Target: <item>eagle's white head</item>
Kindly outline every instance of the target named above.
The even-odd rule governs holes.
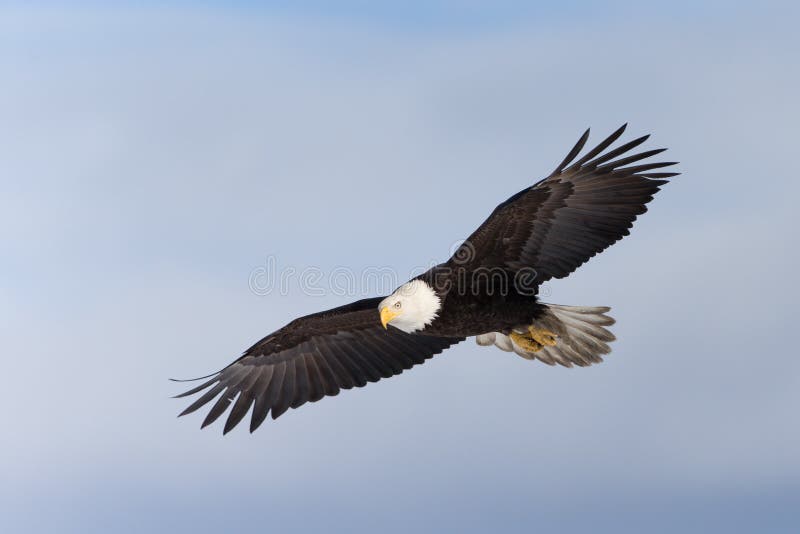
[[[384,329],[389,324],[405,332],[410,333],[421,330],[436,318],[441,308],[441,300],[432,287],[422,280],[413,280],[404,284],[383,300],[378,307]]]

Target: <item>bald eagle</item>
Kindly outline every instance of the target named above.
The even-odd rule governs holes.
[[[568,306],[543,303],[537,297],[539,285],[551,279],[564,277],[627,234],[637,216],[646,212],[646,205],[667,179],[679,173],[654,171],[677,162],[654,162],[634,164],[665,151],[660,149],[630,153],[649,138],[644,136],[609,150],[625,130],[625,124],[592,149],[578,158],[589,137],[588,129],[549,176],[503,201],[476,231],[466,239],[449,260],[407,282],[385,297],[370,298],[293,320],[248,348],[242,356],[201,384],[177,396],[182,397],[204,392],[179,415],[190,414],[217,398],[202,423],[202,428],[217,420],[233,402],[223,433],[235,427],[251,409],[250,432],[258,428],[269,414],[275,419],[291,408],[401,373],[469,337],[475,337],[479,346],[490,346],[550,365],[585,366],[600,362],[610,351],[608,343],[615,339],[606,327],[614,323],[606,307]]]

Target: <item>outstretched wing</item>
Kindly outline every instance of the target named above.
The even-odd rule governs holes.
[[[235,399],[224,428],[224,434],[236,426],[253,406],[250,427],[251,433],[261,424],[270,411],[274,420],[290,408],[296,408],[307,402],[314,402],[326,396],[336,396],[341,389],[348,389],[393,376],[420,363],[463,339],[407,334],[390,326],[386,331],[382,326],[376,309],[382,298],[372,298],[297,319],[256,343],[239,358],[204,383],[178,396],[182,397],[208,390],[179,415],[192,413],[220,396],[211,408],[201,426],[206,427],[222,415]]]
[[[649,150],[622,157],[647,140],[649,136],[643,136],[609,151],[603,152],[621,136],[625,129],[624,125],[575,162],[590,135],[588,129],[564,160],[551,175],[532,186],[514,195],[498,206],[488,218],[458,249],[448,263],[469,269],[484,267],[500,267],[515,270],[530,268],[536,269],[538,283],[567,276],[592,257],[627,235],[636,217],[647,210],[646,205],[667,179],[680,173],[652,171],[676,164],[676,162],[659,162],[630,165],[660,153],[667,149]]]

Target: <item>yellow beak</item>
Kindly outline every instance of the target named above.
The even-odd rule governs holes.
[[[380,313],[381,323],[386,330],[389,322],[400,314],[387,307],[380,308]]]

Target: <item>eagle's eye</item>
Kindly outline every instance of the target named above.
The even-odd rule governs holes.
[[[395,310],[396,309],[400,309],[402,305],[401,301],[397,301],[394,305]]]

